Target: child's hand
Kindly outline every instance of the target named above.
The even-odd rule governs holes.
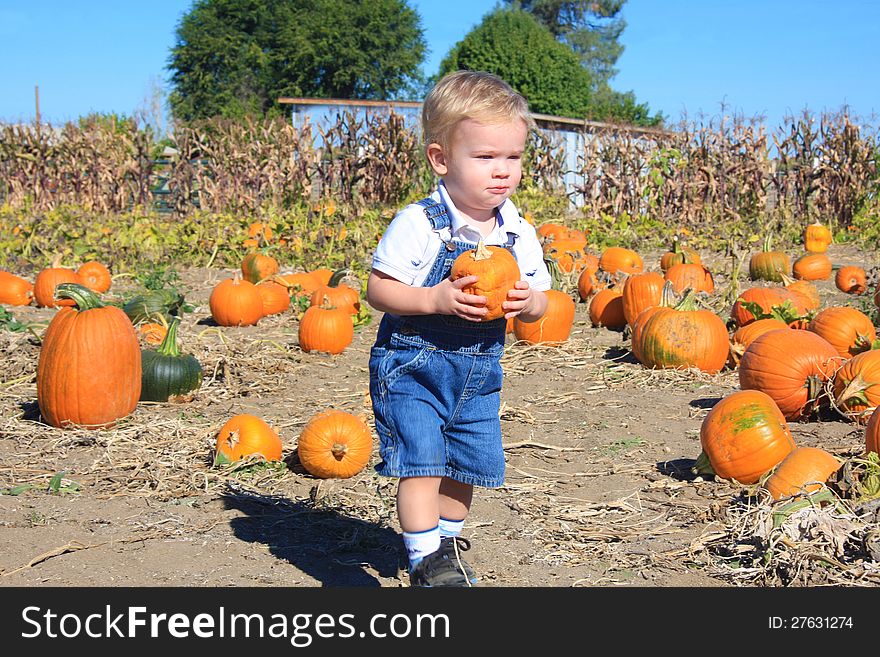
[[[517,281],[514,288],[508,292],[507,299],[501,306],[505,313],[504,318],[509,319],[515,317],[524,311],[528,311],[533,299],[532,291],[527,281]]]
[[[430,288],[432,299],[432,305],[436,313],[454,315],[470,321],[479,322],[488,312],[484,305],[489,301],[485,296],[475,295],[463,292],[463,288],[473,284],[478,280],[478,276],[473,275],[460,278],[454,281],[448,278]]]

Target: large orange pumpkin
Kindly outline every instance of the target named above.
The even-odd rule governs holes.
[[[711,294],[714,290],[714,281],[711,273],[706,267],[701,264],[685,263],[681,263],[670,266],[663,275],[665,280],[672,282],[675,292],[681,294],[686,288],[690,288],[697,292],[704,292]]]
[[[848,306],[832,306],[824,309],[817,313],[809,323],[807,328],[827,340],[838,352],[843,358],[849,358],[864,351],[870,350],[877,336],[875,328],[870,318],[859,310]]]
[[[298,458],[308,472],[317,478],[349,478],[360,472],[367,464],[372,453],[373,439],[370,429],[363,420],[349,413],[333,409],[328,409],[314,416],[306,425],[298,440],[297,449]]]
[[[880,406],[880,350],[869,350],[846,360],[843,364],[835,373],[833,379],[833,393],[836,407],[844,414],[862,423],[866,422],[873,408]]]
[[[543,316],[535,322],[524,322],[517,315],[514,319],[514,334],[517,339],[533,344],[552,344],[565,342],[569,338],[574,320],[576,305],[573,299],[567,294],[561,291],[552,289],[544,292],[548,301],[547,308]]]
[[[738,364],[742,355],[751,343],[760,336],[766,333],[774,330],[787,329],[788,325],[783,321],[773,318],[764,318],[750,323],[737,329],[734,333],[731,340],[731,350],[735,364]]]
[[[55,427],[78,426],[89,428],[109,428],[136,409],[141,390],[141,350],[134,327],[122,309],[112,306],[104,306],[99,297],[85,286],[68,283],[59,285],[56,293],[59,298],[72,300],[76,307],[62,307],[51,321],[43,338],[37,369],[37,398],[43,420]]]
[[[784,287],[753,287],[745,290],[737,298],[731,309],[731,317],[738,326],[743,326],[759,318],[770,316],[774,310],[787,309],[788,313],[796,317],[806,314],[808,310],[802,296],[795,294]],[[749,304],[755,304],[759,311],[758,318],[749,308]]]
[[[22,278],[8,272],[0,271],[0,304],[4,304],[20,306],[29,305],[33,299],[33,284]]]
[[[739,379],[741,388],[745,390],[760,390],[770,396],[788,421],[797,419],[812,412],[819,404],[825,382],[830,379],[841,359],[832,345],[820,336],[809,331],[794,330],[786,328],[765,333],[756,338],[743,353],[739,365]]]
[[[626,323],[631,325],[637,316],[645,309],[660,303],[664,286],[664,278],[658,272],[644,272],[628,276],[624,282],[622,292],[622,304],[623,312]]]
[[[264,315],[263,299],[254,284],[246,280],[242,280],[236,272],[233,278],[223,280],[215,286],[209,298],[209,305],[213,319],[219,326],[241,326],[256,325]]]
[[[485,246],[481,240],[475,248],[466,251],[457,257],[452,266],[450,277],[453,281],[473,274],[479,278],[476,282],[462,289],[465,293],[487,297],[486,305],[487,313],[483,317],[483,322],[503,317],[505,313],[502,306],[509,292],[521,278],[518,263],[507,248],[499,246]]]
[[[218,433],[215,447],[216,451],[214,464],[220,464],[238,461],[245,457],[255,454],[260,454],[268,461],[277,461],[281,460],[283,448],[282,442],[277,432],[262,419],[252,414],[242,413],[233,416],[223,425]]]
[[[763,484],[774,500],[806,493],[811,493],[820,489],[832,474],[838,470],[841,464],[833,455],[820,448],[801,446],[793,450],[780,462],[771,475]]]
[[[352,316],[347,309],[334,307],[326,296],[320,305],[312,305],[305,312],[300,320],[298,341],[301,349],[306,352],[316,351],[331,354],[340,354],[352,343],[354,333]]]
[[[593,326],[607,328],[611,330],[622,330],[627,324],[623,303],[622,290],[615,288],[605,288],[597,292],[590,301],[588,315]]]
[[[649,368],[674,369],[695,368],[708,373],[717,373],[726,365],[729,353],[729,336],[723,320],[710,310],[698,308],[695,292],[690,291],[673,308],[661,307],[641,324],[637,346],[632,350],[639,355],[640,363]]]
[[[703,474],[714,474],[721,478],[734,480],[747,485],[756,483],[797,447],[784,417],[770,396],[758,390],[741,390],[724,397],[711,409],[702,422],[700,430],[701,453],[694,468],[696,472]]]
[[[801,280],[827,280],[831,275],[833,265],[830,259],[823,253],[805,253],[796,260],[792,267],[792,271],[794,278]]]

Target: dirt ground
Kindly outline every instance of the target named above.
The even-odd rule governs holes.
[[[395,482],[375,475],[371,465],[350,480],[319,480],[307,474],[297,461],[295,447],[300,430],[316,412],[332,407],[369,416],[367,359],[380,317],[357,331],[352,346],[339,356],[302,352],[297,345],[297,322],[291,313],[263,319],[257,327],[219,328],[211,320],[207,302],[210,291],[231,270],[182,270],[179,288],[195,308],[184,316],[180,332],[182,348],[200,359],[206,378],[192,401],[175,404],[143,403],[113,430],[60,430],[41,423],[34,384],[40,344],[30,332],[0,332],[0,586],[304,586],[408,586],[394,505]],[[466,556],[486,586],[564,587],[583,586],[714,587],[788,582],[777,578],[738,575],[709,547],[725,530],[725,510],[744,489],[732,483],[696,477],[689,470],[698,454],[700,421],[717,400],[739,388],[735,370],[711,376],[696,372],[646,371],[630,357],[625,334],[590,326],[586,304],[580,303],[570,341],[560,348],[531,347],[508,340],[501,418],[507,465],[506,486],[496,490],[478,490],[464,534],[473,544]],[[286,458],[281,467],[215,468],[211,464],[213,439],[225,419],[238,412],[256,413],[280,431]],[[791,424],[797,444],[819,446],[844,458],[863,451],[864,429],[830,412],[815,420]],[[830,253],[837,264],[876,265],[876,257],[835,246]],[[54,309],[10,308],[18,320],[48,323]],[[835,290],[833,281],[819,281],[823,302],[855,303]],[[132,290],[131,278],[119,277],[110,296]],[[791,584],[828,583],[808,573]],[[656,268],[656,253],[644,257],[649,268]],[[718,258],[713,267],[720,272],[728,265]]]

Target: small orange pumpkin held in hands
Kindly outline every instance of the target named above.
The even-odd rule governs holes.
[[[224,424],[217,435],[214,465],[231,463],[253,454],[260,454],[268,461],[280,461],[282,454],[282,442],[276,431],[260,418],[251,414],[244,413],[235,415]]]
[[[820,448],[802,446],[796,448],[786,456],[764,483],[764,488],[770,493],[774,500],[806,493],[808,494],[819,490],[833,473],[839,469],[841,464],[833,455]]]
[[[724,479],[731,479],[746,485],[754,484],[797,447],[784,417],[772,398],[765,393],[757,390],[741,390],[732,393],[719,401],[704,418],[700,431],[701,453],[693,469],[695,474],[713,474]]]
[[[450,275],[451,280],[473,275],[478,277],[478,281],[462,289],[466,293],[486,297],[487,314],[483,317],[482,322],[502,318],[505,313],[502,306],[509,292],[520,278],[519,267],[514,257],[506,248],[499,246],[486,246],[481,240],[474,249],[462,253],[453,263]]]
[[[298,440],[297,451],[298,457],[304,468],[313,476],[324,479],[331,478],[349,478],[360,472],[367,464],[372,453],[373,439],[369,427],[362,419],[344,411],[329,409],[314,416],[307,424]]]
[[[864,294],[867,290],[867,279],[865,270],[861,267],[853,265],[841,267],[835,275],[835,284],[838,289],[843,292],[857,295]]]

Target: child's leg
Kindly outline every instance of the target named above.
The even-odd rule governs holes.
[[[465,519],[469,512],[473,495],[473,488],[472,484],[466,484],[444,476],[439,487],[439,522],[441,538],[452,536],[458,536],[461,532]]]
[[[440,477],[410,477],[400,479],[397,492],[397,512],[411,569],[417,565],[421,559],[437,550],[440,546],[439,519],[439,499]]]

